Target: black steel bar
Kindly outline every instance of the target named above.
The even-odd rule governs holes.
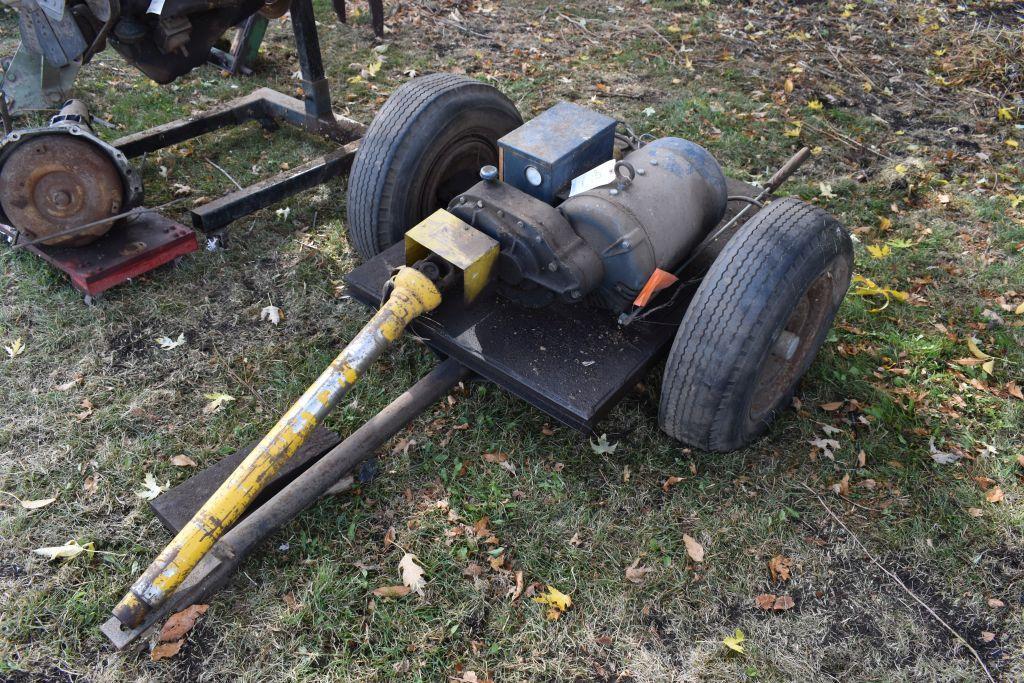
[[[247,96],[242,97],[211,109],[198,115],[177,120],[117,139],[111,144],[131,159],[135,157],[182,142],[221,128],[238,125],[250,120],[257,119],[264,115],[262,88]]]
[[[225,585],[241,563],[262,541],[310,506],[337,482],[455,386],[473,373],[452,358],[444,361],[369,420],[273,497],[239,522],[219,540],[180,587],[161,608],[150,613],[144,622],[133,629],[126,629],[114,616],[100,627],[118,650],[138,641],[172,614],[192,604],[204,602]]]
[[[290,13],[300,65],[306,112],[316,118],[333,119],[329,88],[325,75],[312,4],[311,0],[293,0],[290,7]]]
[[[368,0],[369,7],[371,11],[371,19],[373,31],[377,38],[384,38],[384,9],[383,0]]]
[[[300,192],[318,185],[333,177],[346,173],[351,167],[359,142],[355,141],[334,152],[321,156],[294,169],[282,173],[216,199],[191,211],[193,226],[206,232],[216,231],[236,220]]]
[[[262,99],[265,115],[272,118],[343,144],[362,137],[366,129],[365,125],[344,117],[335,115],[325,118],[317,118],[309,113],[303,104],[297,99],[268,88],[257,90]]]

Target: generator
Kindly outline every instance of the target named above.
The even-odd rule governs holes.
[[[585,435],[657,364],[662,364],[658,423],[669,436],[706,451],[728,451],[748,445],[763,434],[788,401],[819,350],[850,282],[853,262],[850,235],[820,207],[793,198],[769,199],[810,154],[800,149],[761,188],[727,177],[718,161],[699,143],[675,137],[636,136],[623,122],[572,103],[559,103],[524,123],[513,103],[492,86],[458,75],[436,74],[410,80],[393,93],[367,130],[351,170],[347,200],[349,238],[365,261],[345,278],[350,293],[375,311],[369,321],[255,447],[232,457],[237,466],[198,476],[154,501],[154,508],[176,535],[114,609],[103,631],[119,646],[133,641],[170,611],[207,599],[270,532],[292,519],[459,382],[475,377],[492,382]],[[310,451],[306,443],[323,441],[322,421],[383,352],[410,329],[440,357],[437,367],[344,440]],[[277,493],[257,500],[269,486]]]

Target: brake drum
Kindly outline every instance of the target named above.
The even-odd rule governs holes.
[[[125,192],[122,178],[114,163],[102,149],[80,137],[64,134],[47,134],[26,139],[7,157],[0,172],[0,206],[13,226],[32,240],[42,240],[45,245],[79,246],[89,243],[110,230],[114,221],[103,222],[75,234],[46,240],[47,236],[109,217],[122,212]]]

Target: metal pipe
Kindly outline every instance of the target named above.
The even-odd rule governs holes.
[[[470,376],[472,371],[449,357],[381,411],[371,418],[267,502],[259,507],[225,534],[214,550],[224,560],[246,555],[257,542],[273,530],[289,522],[311,505],[346,474],[365,460],[377,449],[461,381]]]
[[[441,301],[441,293],[429,278],[413,268],[403,267],[394,278],[394,287],[388,300],[319,377],[200,509],[135,583],[113,611],[114,616],[126,626],[135,627],[150,610],[163,604],[228,528],[244,511],[280,468],[295,452],[313,429],[348,392],[377,356],[399,338],[409,322],[421,314],[437,307]]]

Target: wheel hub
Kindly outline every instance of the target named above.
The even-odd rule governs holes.
[[[25,139],[6,159],[0,172],[0,206],[15,228],[33,240],[41,240],[47,245],[79,246],[89,243],[110,230],[114,222],[101,222],[80,232],[62,237],[46,238],[66,230],[102,220],[120,212],[124,204],[124,185],[120,174],[112,161],[103,151],[87,140],[67,134],[48,134]]]

